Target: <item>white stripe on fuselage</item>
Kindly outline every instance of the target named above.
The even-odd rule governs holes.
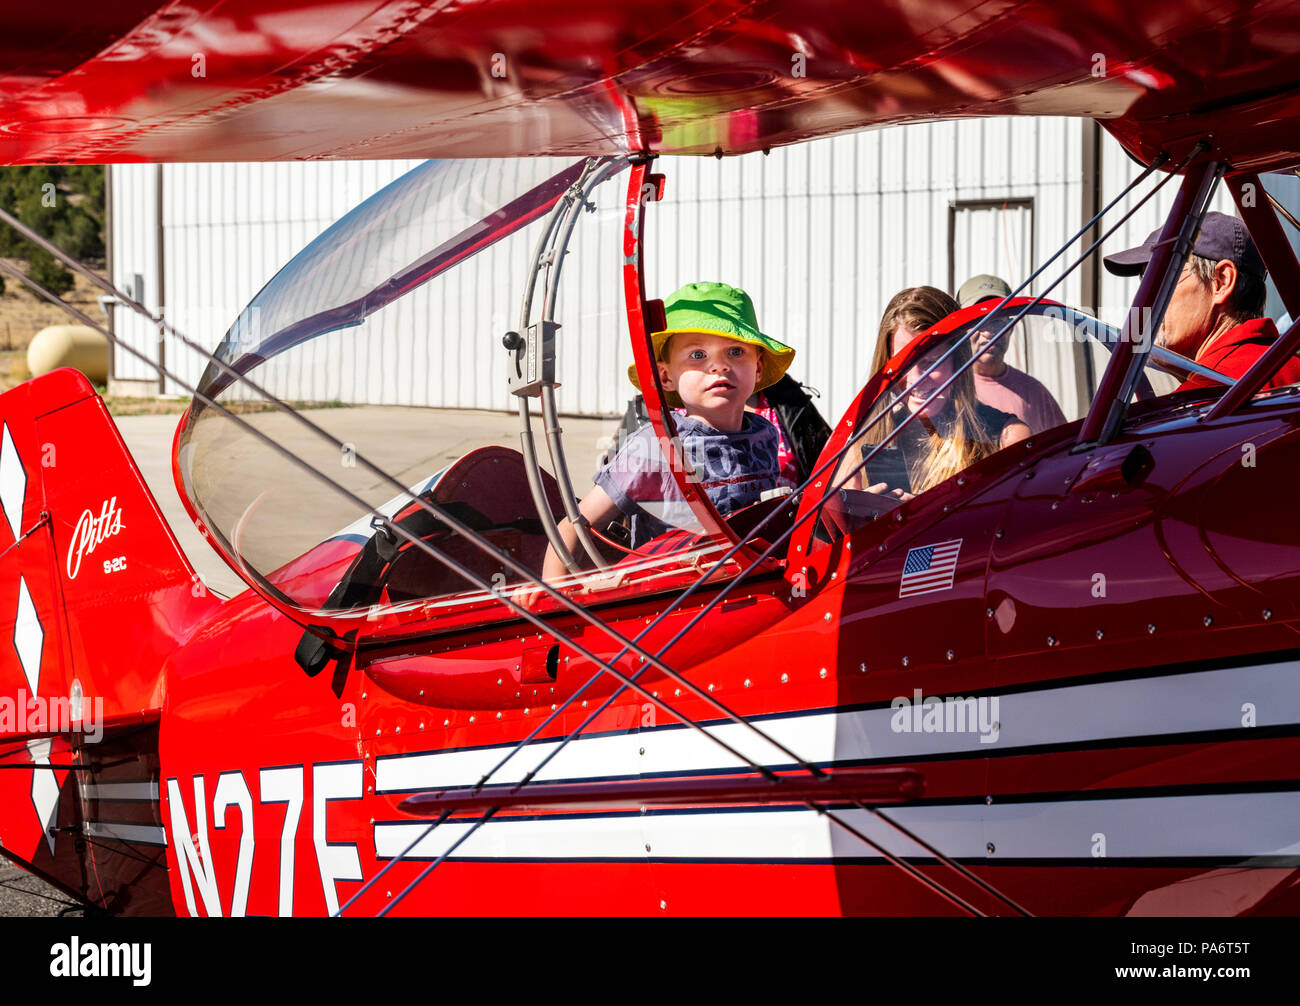
[[[109,801],[157,801],[159,797],[158,783],[154,781],[138,781],[134,782],[88,783],[84,786],[83,798],[88,800]]]
[[[1247,730],[1245,705],[1257,727],[1300,724],[1300,660],[1000,694],[997,741],[983,740],[980,732],[896,732],[891,726],[891,708],[787,715],[756,720],[757,727],[805,760],[819,764],[999,752],[1048,744],[1101,742],[1218,730]],[[745,764],[695,730],[678,726],[575,739],[538,773],[538,782],[737,769]],[[375,792],[405,792],[474,785],[511,750],[512,745],[377,758]],[[707,727],[708,732],[762,765],[790,765],[790,758],[740,724],[725,723]],[[530,744],[491,776],[491,784],[517,782],[559,746],[558,740]]]
[[[165,828],[159,825],[143,825],[111,822],[85,821],[83,827],[86,835],[104,839],[111,839],[130,844],[142,844],[166,846]]]
[[[948,856],[968,860],[1194,858],[1300,855],[1300,800],[1296,791],[985,804],[983,800],[957,805],[890,807],[885,813]],[[823,815],[801,808],[769,811],[603,814],[569,817],[497,817],[475,831],[449,858],[620,860],[657,859],[769,861],[787,859],[878,858],[880,853]],[[927,857],[928,852],[865,810],[841,809],[836,815],[896,856]],[[396,858],[428,828],[429,822],[378,823],[373,832],[379,858]],[[427,833],[408,855],[428,860],[445,853],[472,825],[450,821]]]

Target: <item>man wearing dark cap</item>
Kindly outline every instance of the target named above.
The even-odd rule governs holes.
[[[1279,336],[1272,320],[1262,317],[1266,296],[1266,268],[1245,225],[1235,217],[1216,212],[1208,212],[1169,302],[1156,343],[1234,379],[1241,377]],[[1157,228],[1142,245],[1104,258],[1106,269],[1117,276],[1141,275],[1152,257],[1160,233]],[[1278,387],[1300,382],[1300,360],[1291,359],[1265,386]],[[1192,374],[1177,390],[1220,387],[1209,378]]]

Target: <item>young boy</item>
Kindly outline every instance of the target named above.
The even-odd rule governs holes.
[[[693,283],[679,289],[665,301],[666,329],[652,334],[660,381],[670,405],[676,406],[674,419],[688,468],[687,477],[703,489],[721,516],[758,501],[763,492],[778,486],[778,433],[771,423],[744,408],[752,394],[780,380],[794,357],[794,350],[760,332],[751,300],[745,292],[722,283]],[[684,500],[654,431],[648,424],[629,437],[611,463],[594,477],[594,486],[579,504],[580,513],[599,531],[622,512],[631,518],[633,549],[674,527],[699,528],[688,503]],[[566,575],[565,567],[553,549],[547,548],[542,577],[549,581]],[[566,518],[559,523],[560,534],[572,554],[579,555],[576,531]],[[629,368],[630,381],[641,390],[634,366]]]

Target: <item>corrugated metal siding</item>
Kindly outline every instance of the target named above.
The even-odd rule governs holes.
[[[134,296],[134,275],[143,276],[143,303],[156,312],[159,303],[156,264],[156,167],[151,165],[116,165],[109,169],[113,174],[113,232],[110,236],[115,275],[110,278],[119,288]],[[112,315],[115,333],[133,349],[156,360],[157,331],[142,318],[122,307],[116,307]],[[113,357],[116,376],[123,378],[157,380],[157,372],[124,350],[115,347]]]
[[[167,314],[173,325],[196,342],[213,349],[245,305],[278,270],[318,233],[355,205],[420,161],[366,162],[342,161],[325,163],[217,164],[166,164],[162,170]],[[114,283],[129,291],[133,273],[145,276],[145,305],[158,310],[156,259],[156,165],[112,165],[114,201]],[[157,331],[140,317],[119,306],[113,319],[118,336],[156,358]],[[201,356],[169,336],[166,348],[166,366],[194,384],[206,363]],[[116,377],[156,378],[155,370],[119,351],[116,356]]]
[[[291,399],[499,409],[515,406],[506,386],[501,334],[518,324],[518,310],[540,223],[534,223],[367,317],[362,324],[324,335],[273,358],[252,376],[272,393]],[[359,231],[355,245],[341,239],[314,264],[298,266],[294,280],[263,304],[254,304],[246,318],[255,339],[316,312],[349,301],[567,165],[558,159],[522,162],[443,162],[399,202],[403,215],[382,228],[389,248],[379,255],[371,228]],[[574,412],[584,402],[587,411],[620,412],[631,390],[625,383],[607,379],[610,371],[631,361],[622,313],[620,240],[624,186],[621,178],[597,191],[597,213],[581,215],[563,268],[559,299],[561,408]],[[540,309],[542,292],[539,286],[534,308]]]
[[[792,375],[822,391],[821,410],[832,419],[846,408],[867,375],[881,315],[888,300],[903,287],[921,285],[948,286],[948,209],[953,200],[1033,198],[1034,247],[1053,250],[1078,226],[1082,194],[1079,171],[1082,126],[1076,120],[1024,119],[934,123],[854,134],[731,160],[664,158],[668,187],[665,202],[652,209],[649,227],[648,290],[660,297],[693,280],[712,279],[738,284],[751,292],[764,329],[797,349]],[[1072,275],[1063,286],[1065,298],[1078,297],[1079,279]],[[1024,261],[1020,276],[1005,277],[1014,283],[1032,270]]]
[[[838,417],[866,378],[881,313],[890,296],[907,285],[949,286],[949,205],[958,200],[1031,199],[1034,257],[1005,278],[1016,284],[1081,226],[1083,124],[1077,120],[1027,118],[933,123],[854,134],[735,159],[663,158],[659,167],[668,174],[667,199],[649,210],[647,290],[661,298],[685,282],[716,278],[750,290],[765,329],[798,349],[793,375],[822,391],[819,406],[828,417]],[[214,347],[240,311],[274,273],[325,226],[417,162],[333,162],[329,163],[168,165],[163,171],[168,313],[177,325],[203,345]],[[323,341],[276,378],[298,398],[502,409],[512,404],[504,389],[498,335],[517,324],[518,302],[532,237],[503,243],[469,262],[440,287],[396,304],[368,349]],[[571,248],[560,305],[560,402],[565,412],[617,414],[631,393],[623,372],[629,359],[622,302],[617,219],[625,178],[619,177],[601,195],[602,215],[584,218]],[[134,272],[145,276],[146,303],[156,305],[153,166],[114,166],[114,281],[127,287]],[[1105,245],[1111,251],[1139,242],[1159,223],[1173,198],[1175,181]],[[1107,200],[1141,170],[1104,136],[1102,194]],[[1136,282],[1102,275],[1099,309],[1109,321],[1121,319]],[[116,329],[134,345],[152,354],[157,334],[119,308]],[[186,349],[168,345],[168,363],[192,381],[204,362]],[[1077,305],[1081,288],[1077,271],[1049,294],[1054,299]],[[118,353],[117,375],[150,378],[150,370]],[[1066,257],[1029,291],[1040,294],[1059,273]],[[1071,361],[1063,356],[1056,365],[1065,395]],[[1224,191],[1214,205],[1231,213],[1231,200]],[[994,248],[987,269],[998,268]]]

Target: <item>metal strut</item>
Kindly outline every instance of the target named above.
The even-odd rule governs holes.
[[[562,432],[559,422],[555,396],[555,382],[547,381],[541,388],[542,413],[550,458],[566,514],[585,552],[597,568],[605,569],[609,567],[590,533],[588,521],[579,511],[560,436]],[[588,205],[587,196],[614,171],[617,162],[610,161],[596,168],[589,178],[581,177],[574,183],[564,201],[567,205],[563,223],[546,262],[547,279],[540,322],[544,326],[553,322],[559,282],[564,258],[579,215]]]
[[[938,397],[943,394],[993,346],[1014,329],[1017,324],[1127,220],[1148,201],[1174,176],[1168,174],[1070,263],[1057,278],[1027,304],[960,367],[937,389],[932,392],[919,409],[909,413],[895,429],[887,433],[861,461],[825,492],[811,513],[819,518],[825,504],[839,488],[844,486]],[[1077,240],[1081,237],[1130,191],[1167,160],[1167,156],[1162,154],[1024,281],[989,311],[992,315],[1024,290]],[[923,378],[901,390],[886,407],[854,433],[835,456],[835,461],[842,461],[852,447],[909,396],[912,390],[922,382]],[[945,361],[961,348],[959,341],[955,343],[935,362],[935,366]],[[1194,151],[1179,167],[1186,167],[1198,152]],[[796,519],[794,527],[800,525],[808,515]]]
[[[526,475],[537,515],[549,543],[570,573],[577,575],[581,570],[559,534],[558,526],[551,512],[540,473],[527,396],[521,393],[517,398],[520,421],[520,441]],[[572,185],[548,214],[534,251],[529,278],[523,294],[518,335],[522,338],[527,336],[534,292],[542,261],[546,256],[546,249],[560,220],[564,205],[572,190]],[[589,160],[578,180],[584,178],[591,167]],[[515,346],[507,346],[512,351],[518,352]]]

